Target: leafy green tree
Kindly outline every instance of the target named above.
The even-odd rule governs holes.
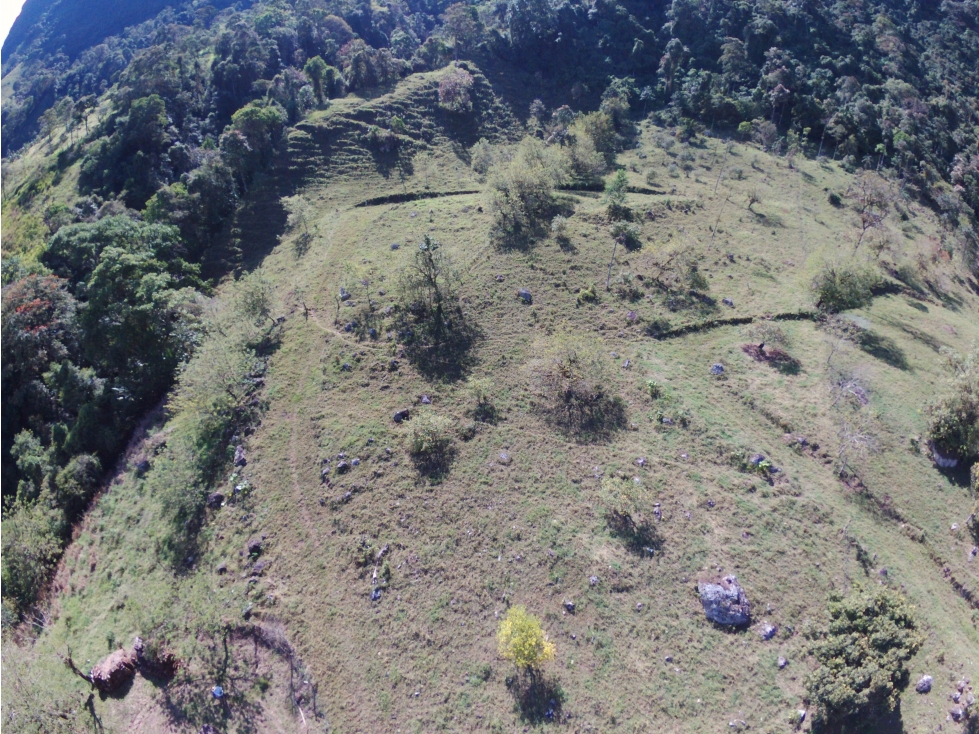
[[[884,587],[867,591],[859,589],[847,597],[832,595],[828,608],[829,622],[809,629],[806,634],[810,641],[809,651],[817,660],[819,667],[805,678],[807,696],[817,711],[815,720],[827,725],[834,726],[857,721],[872,721],[895,710],[902,690],[907,686],[909,675],[907,663],[921,646],[923,639],[917,628],[913,609],[899,593]]]
[[[307,61],[304,68],[306,74],[312,83],[314,92],[318,103],[323,105],[324,99],[324,86],[326,78],[328,66],[324,60],[319,56],[314,56]]]
[[[554,659],[556,652],[556,647],[543,629],[540,619],[529,613],[523,605],[515,605],[509,609],[500,624],[497,635],[498,652],[501,657],[514,663],[519,671],[528,673],[532,676],[539,675],[544,664]]]

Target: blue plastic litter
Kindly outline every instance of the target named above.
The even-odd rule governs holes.
[[[224,694],[223,688],[219,685],[217,685],[212,688],[212,694],[215,699],[219,699],[223,698]]]
[[[374,588],[371,593],[371,601],[379,601],[381,597],[381,588]]]

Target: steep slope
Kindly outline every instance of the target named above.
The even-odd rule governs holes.
[[[929,211],[900,197],[883,223],[878,255],[861,245],[855,178],[833,163],[775,157],[749,146],[706,137],[679,146],[664,130],[644,122],[636,147],[618,156],[633,191],[625,196],[641,227],[637,249],[616,248],[603,200],[588,191],[565,191],[568,234],[509,251],[493,245],[487,199],[465,156],[479,136],[509,139],[507,125],[461,130],[418,106],[432,107],[433,80],[414,75],[386,98],[345,100],[299,124],[288,138],[289,157],[250,196],[232,227],[242,252],[238,264],[268,284],[275,318],[257,387],[257,420],[226,443],[218,498],[190,549],[175,559],[165,546],[171,530],[165,489],[185,481],[165,459],[189,424],[184,400],[149,429],[83,523],[63,562],[31,648],[5,648],[4,717],[10,727],[39,699],[85,726],[95,717],[110,731],[198,731],[206,723],[222,731],[507,731],[561,722],[572,731],[725,731],[743,724],[759,731],[787,731],[789,715],[802,707],[807,622],[823,619],[828,593],[881,584],[903,591],[914,605],[925,645],[910,663],[911,677],[934,676],[932,695],[905,694],[898,715],[880,731],[925,732],[943,726],[954,681],[976,677],[978,574],[966,522],[972,504],[963,474],[938,471],[921,442],[928,423],[921,410],[946,388],[942,346],[965,353],[979,337],[979,284],[942,248],[941,227]],[[397,320],[398,282],[425,236],[436,238],[461,274],[460,304],[477,337],[460,370],[447,375],[416,359]],[[540,371],[569,345],[600,356],[607,389],[623,399],[624,419],[593,438],[563,431],[542,413]],[[140,677],[126,695],[95,700],[56,656],[92,663],[138,634],[178,653],[182,671],[159,689]],[[495,636],[500,617],[515,603],[539,615],[558,650],[536,699],[523,698],[511,665],[497,658]],[[852,261],[892,270],[871,303],[836,320],[818,317],[809,285],[826,264]],[[620,474],[656,502],[651,532],[637,548],[608,526],[600,501],[602,481]],[[753,605],[753,627],[732,633],[706,621],[694,585],[722,574],[736,574]],[[413,425],[432,414],[452,420],[454,457],[441,477],[420,472],[409,452]],[[847,456],[855,468],[846,484],[838,472],[842,427],[848,423],[873,436],[877,451]],[[407,131],[393,153],[364,143],[380,115],[404,114]],[[781,371],[747,352],[775,326],[795,364]],[[298,247],[301,228],[287,229],[280,197],[297,189],[309,206],[310,241]],[[664,293],[654,285],[681,261],[697,265],[698,287]],[[488,385],[498,419],[477,422],[468,377]],[[772,476],[749,469],[758,452],[781,470]],[[212,308],[231,309],[237,287],[229,283]],[[853,378],[861,391],[853,401],[839,391],[841,377]],[[779,627],[772,640],[759,635],[764,622]],[[412,419],[397,424],[391,416],[407,408]]]

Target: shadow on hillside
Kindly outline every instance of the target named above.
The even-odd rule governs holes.
[[[405,340],[404,344],[405,356],[425,378],[454,382],[465,378],[476,362],[473,346],[482,338],[482,332],[476,324],[464,319],[461,313],[451,318],[438,330],[424,330],[420,324],[404,330]]]
[[[906,371],[910,369],[905,353],[893,339],[871,331],[864,331],[857,338],[858,344],[863,351],[893,367]]]
[[[560,721],[562,708],[566,696],[560,684],[556,679],[550,678],[543,674],[531,675],[523,676],[508,680],[510,691],[514,698],[520,717],[525,723],[538,724]]]
[[[605,518],[611,533],[621,539],[629,551],[641,556],[652,556],[661,550],[663,545],[663,540],[654,526],[648,522],[637,523],[631,516],[611,512],[606,514]]]
[[[903,734],[905,730],[899,701],[893,712],[880,713],[875,716],[857,717],[852,717],[841,722],[829,723],[814,721],[811,730],[812,734]],[[973,730],[966,728],[965,732],[972,732]]]

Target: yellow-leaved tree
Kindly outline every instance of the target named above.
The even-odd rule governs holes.
[[[544,663],[554,659],[556,650],[555,646],[548,638],[538,617],[528,613],[524,606],[518,605],[510,608],[501,623],[497,636],[499,653],[502,658],[512,661],[521,671],[529,672],[532,676],[537,674]]]

